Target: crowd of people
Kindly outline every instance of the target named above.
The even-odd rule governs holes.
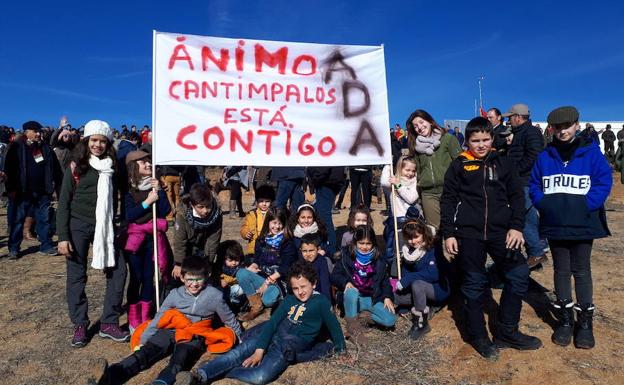
[[[334,354],[346,362],[352,360],[344,338],[359,344],[369,344],[368,331],[371,326],[386,330],[395,326],[399,312],[413,320],[407,336],[418,341],[431,330],[430,318],[454,296],[461,297],[466,340],[484,359],[497,360],[500,349],[536,350],[543,342],[519,330],[522,302],[529,288],[529,272],[553,256],[556,300],[552,309],[559,322],[552,335],[553,344],[588,349],[594,347],[592,278],[590,264],[593,239],[609,236],[604,204],[612,188],[612,164],[621,171],[624,130],[616,137],[608,126],[602,133],[606,156],[600,151],[598,132],[591,126],[581,131],[578,109],[568,106],[551,110],[546,131],[532,125],[529,106],[515,103],[505,114],[495,107],[468,122],[463,133],[442,127],[426,110],[416,110],[408,117],[405,131],[398,125],[391,131],[393,164],[378,168],[366,165],[351,167],[224,167],[216,184],[209,181],[202,166],[159,166],[153,179],[150,127],[114,130],[104,121],[92,120],[76,130],[63,121],[54,131],[34,121],[25,122],[19,136],[2,126],[3,170],[0,174],[8,195],[8,259],[19,259],[22,239],[39,239],[41,255],[65,255],[67,272],[66,297],[73,333],[71,345],[78,348],[88,345],[89,316],[86,289],[89,248],[92,267],[106,273],[106,287],[98,335],[119,342],[130,342],[134,353],[111,365],[102,359],[88,383],[121,384],[170,354],[169,364],[159,373],[153,384],[206,384],[225,376],[250,383],[267,383],[277,378],[288,366]],[[486,265],[488,255],[495,263],[488,268],[503,282],[499,308],[490,334],[486,328],[484,306],[490,281]],[[383,237],[376,236],[370,204],[375,191],[386,203]],[[224,234],[224,214],[217,194],[229,189],[229,220],[241,217],[240,234]],[[349,184],[352,191],[346,230],[339,241],[333,214],[339,213]],[[243,189],[254,191],[254,208],[245,212],[242,202]],[[204,352],[224,353],[189,372]],[[270,320],[251,326],[264,311],[271,311]],[[123,313],[127,313],[128,329],[119,325]],[[173,226],[173,243],[166,235]],[[344,316],[344,329],[337,319]]]

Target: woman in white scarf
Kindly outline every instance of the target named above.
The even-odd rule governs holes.
[[[122,311],[121,307],[126,273],[125,263],[119,262],[114,248],[113,205],[113,178],[115,166],[115,154],[112,145],[112,130],[106,121],[92,120],[85,125],[84,137],[76,147],[73,161],[65,174],[60,194],[57,218],[57,228],[59,236],[58,251],[67,257],[67,298],[70,318],[74,325],[74,334],[71,344],[75,347],[84,347],[88,341],[86,331],[89,324],[87,299],[85,289],[87,278],[86,274],[89,245],[93,242],[93,252],[92,267],[105,270],[107,285],[99,336],[110,338],[116,341],[127,341],[129,337],[128,333],[119,327],[119,317]]]

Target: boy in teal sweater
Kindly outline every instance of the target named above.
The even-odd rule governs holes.
[[[333,350],[337,353],[345,351],[345,340],[338,321],[331,311],[331,303],[327,298],[314,290],[317,280],[317,274],[313,267],[303,261],[297,261],[291,268],[288,281],[294,295],[288,295],[273,314],[270,320],[256,326],[245,333],[242,338],[243,342],[234,349],[202,365],[194,372],[182,372],[177,375],[176,385],[204,385],[223,377],[234,378],[247,383],[264,384],[273,381],[291,364],[315,360],[327,355]],[[324,325],[329,332],[332,342],[319,342],[319,335]]]

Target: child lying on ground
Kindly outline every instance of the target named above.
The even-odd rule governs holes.
[[[202,365],[194,372],[180,372],[175,380],[178,385],[200,385],[208,384],[223,377],[233,378],[247,383],[265,384],[275,380],[289,365],[318,359],[330,353],[332,349],[337,352],[343,352],[345,348],[344,336],[337,319],[331,311],[331,304],[325,297],[314,291],[317,279],[317,275],[312,266],[302,261],[297,261],[288,273],[288,281],[294,295],[288,295],[274,313],[270,320],[251,329],[244,334],[242,343],[229,352]],[[317,338],[323,326],[327,326],[333,342],[318,342]]]
[[[131,345],[135,349],[134,353],[118,363],[108,366],[106,360],[102,360],[88,380],[87,384],[110,385],[122,384],[168,355],[172,354],[169,364],[151,384],[168,385],[174,384],[176,374],[182,370],[189,370],[207,349],[214,353],[223,353],[231,348],[242,331],[233,314],[225,303],[221,291],[207,284],[209,275],[204,260],[197,258],[187,258],[182,265],[182,275],[184,286],[174,290],[168,295],[154,319],[149,324],[145,323],[138,327],[132,337]],[[213,330],[211,325],[216,313],[229,328],[224,327]]]

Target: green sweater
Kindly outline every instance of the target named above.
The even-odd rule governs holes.
[[[273,337],[281,321],[285,318],[294,325],[288,330],[296,336],[308,342],[312,342],[318,335],[323,325],[326,325],[335,346],[335,352],[342,352],[345,348],[345,342],[341,327],[336,317],[331,310],[331,304],[325,296],[315,292],[306,302],[302,302],[293,295],[287,295],[264,327],[257,343],[257,348],[266,350],[270,344]]]
[[[460,154],[462,150],[457,139],[453,135],[445,134],[440,137],[440,146],[430,155],[416,153],[415,157],[417,164],[417,180],[418,186],[421,191],[425,191],[433,193],[441,193],[444,182],[444,178],[447,170],[452,161]]]
[[[95,225],[95,213],[97,198],[97,194],[98,172],[90,166],[86,174],[81,176],[78,184],[75,186],[74,179],[70,167],[68,167],[63,178],[57,212],[57,230],[59,241],[70,241],[70,228],[69,224],[72,217],[87,223]]]

